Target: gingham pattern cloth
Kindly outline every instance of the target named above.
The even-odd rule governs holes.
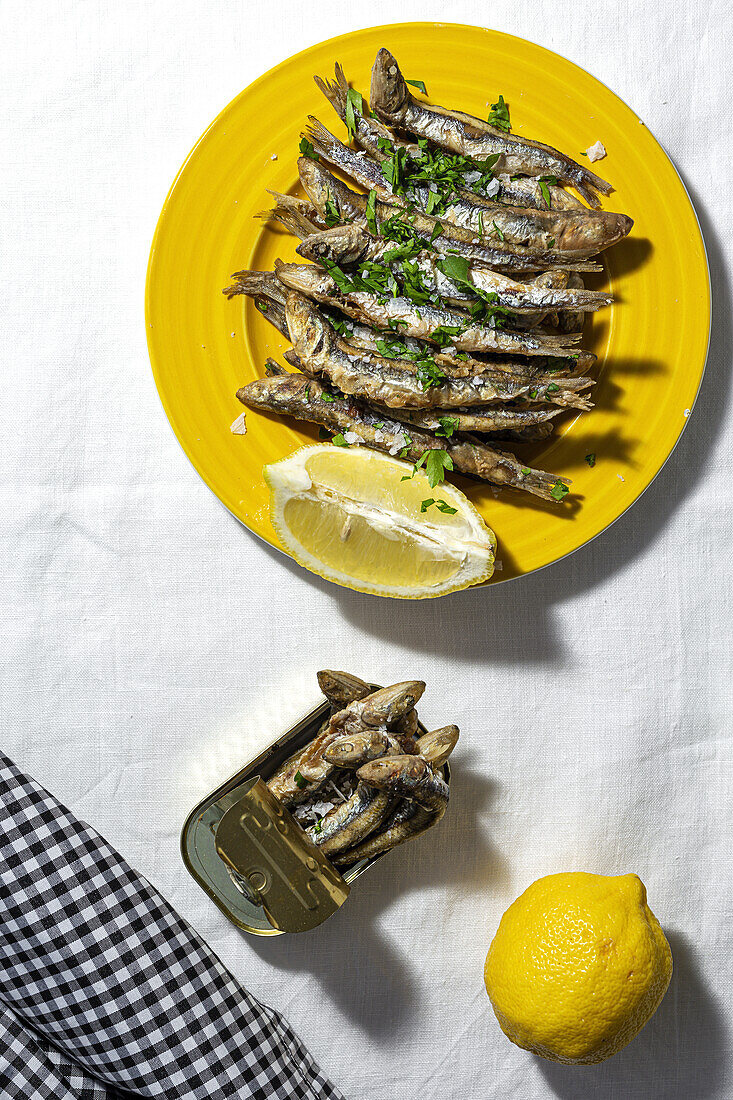
[[[5,1100],[109,1100],[132,1096],[193,1100],[232,1097],[262,1100],[344,1100],[340,1092],[329,1082],[282,1018],[250,996],[167,902],[100,837],[0,754],[0,1096]]]

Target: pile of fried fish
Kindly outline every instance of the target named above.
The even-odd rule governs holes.
[[[421,734],[415,707],[426,687],[424,681],[407,681],[376,690],[356,676],[341,671],[325,670],[318,673],[318,682],[333,711],[313,740],[291,757],[267,780],[271,792],[290,809],[315,845],[336,865],[347,866],[377,855],[421,834],[440,820],[448,806],[449,788],[441,770],[458,740],[459,730],[454,724]]]
[[[434,485],[449,469],[559,502],[568,494],[568,479],[531,468],[496,442],[531,443],[549,437],[561,412],[591,409],[593,354],[580,348],[584,316],[613,301],[609,293],[585,288],[583,274],[603,270],[593,257],[626,236],[633,224],[629,216],[599,209],[598,193],[610,194],[611,185],[551,146],[511,134],[508,108],[500,96],[487,121],[430,104],[409,85],[425,89],[421,81],[406,81],[390,51],[381,48],[371,71],[370,111],[337,64],[334,81],[315,81],[347,128],[352,144],[343,143],[311,115],[297,167],[306,200],[271,191],[277,205],[267,213],[301,240],[296,252],[308,263],[276,262],[274,272],[240,270],[224,294],[252,296],[263,315],[293,344],[284,356],[296,374],[268,359],[266,376],[239,389],[238,400],[250,408],[285,414],[323,426],[338,445],[362,444],[425,466]],[[358,191],[344,184],[342,175],[357,184]],[[584,196],[587,206],[565,188]]]

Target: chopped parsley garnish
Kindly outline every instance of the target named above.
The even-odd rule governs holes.
[[[331,403],[335,401],[335,397],[332,395],[324,391],[321,395],[322,401],[326,402]]]
[[[406,78],[406,83],[411,86],[416,88],[420,91],[427,96],[427,92],[425,83],[421,80],[407,80]]]
[[[299,145],[299,150],[302,155],[314,160],[319,161],[319,156],[315,151],[313,144],[304,136],[302,136]]]
[[[554,484],[551,490],[551,497],[557,501],[560,501],[568,494],[569,490],[568,486],[563,482],[558,479]]]
[[[260,299],[255,299],[255,306],[261,313],[266,314],[268,311],[268,304],[264,301]]]
[[[378,237],[379,233],[379,227],[376,218],[376,191],[372,189],[369,193],[365,210],[365,214],[368,227],[371,233]]]
[[[464,328],[460,326],[454,326],[447,325],[443,326],[439,326],[430,334],[430,338],[441,347],[448,346],[452,344],[455,337],[463,332]]]
[[[364,112],[362,95],[355,89],[349,88],[347,91],[347,97],[345,113],[345,123],[350,136],[355,136],[356,131],[355,108],[358,115],[363,115]]]
[[[549,242],[548,243],[548,248],[550,249],[554,248],[555,244],[555,238],[551,238]]]
[[[531,473],[531,469],[528,467],[521,467],[521,473],[525,476],[529,476]]]
[[[459,255],[449,255],[437,263],[441,272],[454,282],[467,286],[479,301],[469,307],[473,321],[478,321],[492,328],[502,328],[513,316],[511,312],[497,305],[498,295],[494,292],[486,292],[475,286],[470,277],[468,259]],[[451,333],[456,336],[463,330],[454,326],[442,326],[433,333],[433,339],[439,333],[438,342],[443,346],[452,342],[451,340],[442,340],[442,333]]]
[[[331,442],[336,446],[341,447],[348,447],[349,445],[346,440],[342,433],[338,433],[334,435]]]
[[[320,818],[315,821],[313,828],[315,833],[319,834],[323,831],[322,822],[322,818]]]
[[[594,467],[596,462],[596,457],[595,453],[590,453],[585,456],[585,460],[589,467]]]
[[[456,417],[446,416],[438,417],[440,427],[435,430],[436,436],[441,436],[445,438],[450,438],[459,426],[459,419]]]
[[[342,219],[338,206],[330,194],[329,194],[326,200],[324,208],[324,219],[328,227],[333,227],[341,223]]]
[[[558,384],[554,382],[552,382],[547,385],[546,390],[547,393],[553,393],[558,392],[560,388]]]
[[[445,501],[441,499],[427,498],[421,502],[421,513],[426,512],[431,506],[435,505],[440,512],[447,514],[456,514],[457,509],[452,507]]]
[[[430,486],[434,487],[445,480],[445,470],[453,470],[453,461],[447,451],[441,449],[433,448],[424,453],[425,461],[425,468]]]
[[[551,197],[549,189],[547,184],[544,179],[540,179],[539,184],[540,190],[543,198],[549,210],[551,207]]]
[[[495,230],[500,241],[505,241],[505,235],[498,225],[497,225],[496,221],[493,221],[493,227]]]
[[[478,215],[478,235],[483,236],[484,235],[483,214],[483,210],[479,210]]]
[[[442,235],[443,229],[439,222],[436,222],[428,242],[432,245],[437,238]]]
[[[307,785],[307,781],[304,777],[299,770],[297,770],[294,777],[296,785],[301,789],[305,788]]]
[[[509,110],[502,94],[500,94],[497,103],[493,103],[487,120],[492,126],[505,132],[509,132],[511,126]]]
[[[433,387],[439,386],[445,379],[445,372],[429,357],[417,361],[416,375],[421,388],[425,391]]]

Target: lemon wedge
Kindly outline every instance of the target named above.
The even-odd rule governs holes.
[[[367,449],[318,445],[302,448],[289,457],[262,468],[271,493],[271,521],[283,545],[300,565],[335,583],[370,594],[407,599],[434,598],[487,580],[493,574],[496,538],[463,492],[445,482],[431,489],[427,476],[407,463]]]

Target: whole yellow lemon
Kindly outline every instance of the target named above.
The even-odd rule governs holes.
[[[621,1050],[641,1030],[657,1009],[671,980],[672,953],[659,923],[648,906],[645,886],[637,875],[606,876],[575,872],[550,875],[535,882],[506,910],[488,952],[484,975],[487,992],[502,1030],[515,1044],[553,1061],[568,1064],[597,1063]]]

